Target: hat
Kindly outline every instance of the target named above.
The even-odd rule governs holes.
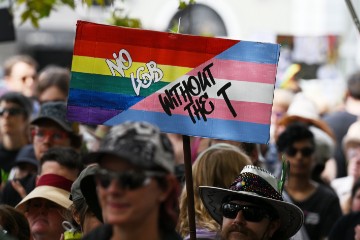
[[[175,161],[174,152],[171,143],[166,134],[160,132],[159,128],[146,122],[125,122],[125,123],[112,127],[107,135],[102,139],[98,151],[89,154],[84,158],[84,162],[98,162],[104,154],[111,154],[119,157],[138,167],[149,170],[161,170],[173,173],[175,166]]]
[[[357,122],[352,123],[348,129],[348,130],[342,141],[344,150],[346,149],[347,145],[351,142],[360,143],[360,121],[355,121]]]
[[[32,126],[33,125],[37,125],[43,120],[47,120],[45,119],[51,120],[60,125],[65,131],[78,135],[79,133],[79,128],[78,123],[68,121],[66,117],[67,109],[66,104],[67,103],[59,101],[55,101],[57,102],[47,102],[42,105],[41,106],[40,111],[38,116],[31,121]]]
[[[93,164],[84,169],[79,176],[72,186],[71,191],[71,196],[73,201],[75,201],[81,198],[84,198],[89,208],[102,223],[103,221],[102,214],[102,210],[99,203],[97,194],[96,189],[96,183],[94,177],[94,176],[96,172],[99,168],[97,164]]]
[[[18,165],[22,163],[27,163],[37,166],[35,167],[39,167],[39,161],[36,159],[33,145],[32,144],[28,144],[30,145],[27,145],[22,148],[21,149],[17,155],[15,161],[15,165]]]
[[[229,199],[229,197],[234,197],[237,199],[252,202],[259,202],[264,203],[272,207],[278,214],[281,224],[276,233],[277,236],[282,237],[277,239],[286,239],[294,235],[301,227],[304,220],[304,216],[302,210],[295,205],[284,201],[281,194],[278,189],[278,181],[271,173],[266,170],[256,166],[248,165],[243,168],[240,174],[231,185],[229,189],[206,186],[199,186],[199,193],[202,201],[210,215],[220,224],[222,223],[222,219],[221,206],[224,200]]]
[[[45,174],[40,177],[36,186],[15,208],[22,212],[26,211],[27,202],[32,199],[37,198],[43,198],[53,202],[61,206],[66,209],[70,207],[72,203],[69,199],[72,181],[65,178],[61,176],[54,174]]]
[[[299,121],[317,127],[329,135],[333,139],[335,139],[335,135],[327,123],[321,119],[319,112],[314,102],[308,98],[302,93],[297,93],[294,98],[288,109],[286,116],[279,120],[279,125],[284,125],[286,126],[293,122],[297,122]]]

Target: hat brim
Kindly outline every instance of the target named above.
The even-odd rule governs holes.
[[[334,134],[330,127],[329,127],[325,121],[321,120],[314,119],[308,118],[303,117],[295,115],[290,115],[292,116],[285,116],[279,120],[279,125],[283,125],[286,126],[294,122],[298,122],[298,121],[315,126],[317,127],[326,133],[333,139],[335,140],[336,139]]]
[[[94,175],[89,175],[84,177],[80,183],[80,188],[84,198],[89,208],[102,223],[103,221],[102,214],[102,210],[99,202],[96,190],[96,183],[94,177]]]
[[[26,210],[26,203],[30,200],[36,198],[43,198],[53,202],[67,209],[71,206],[72,202],[72,201],[69,200],[70,192],[67,191],[56,187],[50,186],[38,186],[25,197],[15,208],[21,211],[21,212],[25,212]]]
[[[251,200],[264,202],[269,205],[273,207],[277,212],[280,219],[281,224],[278,230],[278,235],[284,237],[284,239],[289,238],[296,234],[302,226],[304,219],[303,213],[301,209],[295,205],[286,202],[263,197],[252,193],[219,188],[215,187],[201,186],[199,188],[199,193],[203,203],[207,210],[210,215],[220,224],[222,223],[222,219],[221,206],[223,199],[228,196],[237,196],[241,198],[242,195],[247,201]]]
[[[61,121],[60,121],[56,118],[48,116],[41,116],[39,117],[38,117],[34,119],[29,123],[32,125],[36,125],[40,123],[41,121],[46,120],[50,120],[56,123],[62,127],[65,131],[69,132],[73,132],[73,129],[66,125]]]

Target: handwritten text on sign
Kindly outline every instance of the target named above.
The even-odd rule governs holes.
[[[176,84],[169,89],[165,89],[165,95],[159,95],[160,104],[167,115],[171,116],[174,109],[179,107],[183,107],[184,111],[187,111],[193,123],[196,123],[196,120],[202,120],[207,121],[207,116],[213,112],[215,107],[212,101],[208,99],[207,88],[210,88],[217,84],[211,72],[212,62],[203,68],[203,70],[198,72],[197,76],[190,76],[186,79]],[[163,78],[163,73],[154,61],[150,61],[144,65],[147,67],[141,66],[136,71],[136,75],[131,71],[130,76],[135,94],[138,96],[141,88],[147,88],[151,86],[151,84],[158,82]],[[131,56],[127,50],[121,49],[118,55],[113,52],[113,56],[116,63],[108,59],[105,60],[113,76],[116,76],[116,71],[123,77],[125,77],[125,70],[128,70],[132,65],[132,60]],[[231,87],[231,82],[228,82],[217,91],[217,97],[222,96],[226,103],[229,110],[234,118],[237,114],[232,105],[227,95],[226,90]]]

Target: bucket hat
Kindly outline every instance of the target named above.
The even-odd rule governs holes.
[[[228,189],[206,186],[199,186],[199,193],[202,201],[207,210],[214,220],[221,224],[222,220],[221,206],[228,199],[232,198],[249,202],[256,202],[265,204],[272,207],[276,212],[279,217],[281,224],[276,233],[277,239],[287,239],[296,234],[303,224],[304,218],[302,210],[295,205],[284,201],[280,192],[278,189],[278,181],[271,173],[266,170],[256,166],[250,165],[246,165],[240,174],[231,185]]]
[[[174,173],[175,167],[175,159],[172,145],[168,137],[163,133],[161,133],[159,128],[147,122],[137,122],[129,121],[112,127],[108,134],[107,134],[101,142],[98,151],[90,153],[86,156],[84,158],[83,162],[87,163],[98,162],[104,154],[111,154],[117,156],[138,167],[146,170],[165,171],[165,172]]]

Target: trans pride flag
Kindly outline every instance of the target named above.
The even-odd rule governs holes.
[[[90,124],[116,125],[129,120],[150,122],[160,127],[161,131],[188,135],[247,142],[264,143],[269,142],[270,119],[275,81],[280,45],[274,44],[204,37],[152,31],[111,26],[78,21],[73,55],[67,116],[69,120]]]

